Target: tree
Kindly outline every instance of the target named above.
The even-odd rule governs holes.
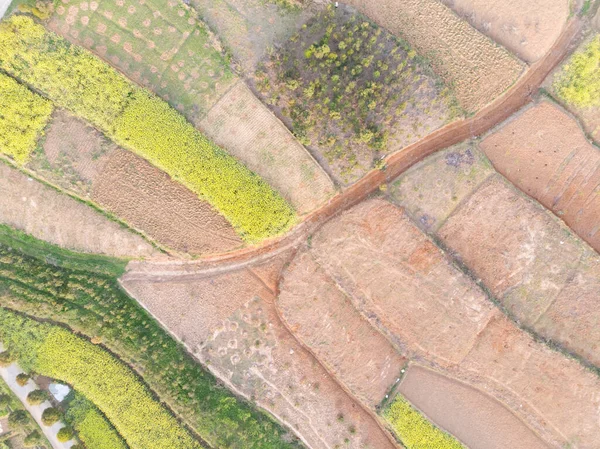
[[[49,399],[49,396],[47,392],[43,390],[37,389],[30,392],[27,397],[27,400],[30,405],[37,405],[41,404]]]
[[[10,365],[15,361],[15,357],[8,351],[5,351],[0,353],[0,367],[6,367]]]
[[[65,426],[58,431],[57,437],[58,441],[62,442],[66,442],[70,440],[74,437],[74,432],[72,428],[67,426]]]
[[[9,426],[13,429],[20,429],[27,425],[29,421],[29,417],[28,413],[24,410],[16,410],[11,412],[8,418],[8,422]]]
[[[28,382],[30,378],[30,377],[28,374],[24,373],[19,373],[16,378],[16,382],[21,386],[25,386]]]
[[[40,433],[36,430],[35,430],[26,436],[23,442],[25,447],[35,447],[40,443],[42,438],[41,437]]]
[[[47,426],[51,426],[60,420],[62,416],[61,411],[56,408],[52,407],[48,407],[50,408],[45,409],[42,414],[42,420],[43,424]]]
[[[0,395],[0,408],[4,408],[8,406],[10,403],[10,396],[5,394],[1,394],[3,395]]]

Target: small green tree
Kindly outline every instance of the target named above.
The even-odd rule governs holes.
[[[47,426],[51,426],[60,420],[62,416],[61,411],[56,408],[52,407],[48,407],[50,408],[45,409],[42,414],[42,420],[43,424]]]
[[[30,378],[30,377],[28,374],[24,373],[19,373],[16,378],[16,382],[21,386],[25,386],[28,382]]]
[[[27,425],[29,421],[29,417],[28,413],[24,410],[16,410],[11,412],[8,418],[8,423],[11,429],[22,429],[26,425]]]
[[[38,389],[37,389],[30,392],[27,397],[27,400],[30,405],[38,405],[48,400],[49,399],[49,395],[46,391]]]
[[[10,396],[5,394],[1,394],[0,397],[0,409],[3,408],[7,407],[10,403]]]
[[[62,442],[66,442],[70,440],[74,437],[74,432],[72,428],[68,426],[65,426],[58,431],[57,437],[58,441]]]
[[[25,437],[23,442],[25,447],[36,447],[40,443],[42,439],[40,433],[36,430],[35,430]]]
[[[9,351],[5,351],[0,353],[0,367],[6,367],[12,364],[15,360],[15,358],[13,354],[12,355]]]
[[[75,443],[72,447],[71,445],[71,449],[86,449],[84,445],[80,443],[76,444]]]

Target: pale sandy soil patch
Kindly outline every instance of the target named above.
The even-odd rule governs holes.
[[[423,352],[453,363],[460,361],[468,352],[479,331],[484,328],[494,310],[493,306],[486,301],[484,295],[470,279],[454,267],[437,248],[406,216],[401,210],[384,200],[370,200],[359,205],[324,226],[312,239],[313,253],[320,264],[352,298],[359,310],[368,310],[378,316],[378,320],[392,335],[399,338],[398,346],[407,346],[407,352],[417,347]]]
[[[404,38],[420,53],[430,59],[435,71],[447,82],[454,86],[456,95],[462,107],[468,111],[476,111],[490,102],[511,86],[522,72],[525,65],[503,48],[497,45],[455,14],[452,10],[435,0],[384,0],[380,1],[349,0],[345,2],[352,5],[390,31]]]
[[[143,159],[126,150],[118,149],[112,153],[102,172],[95,180],[92,190],[92,199],[136,228],[142,230],[154,239],[171,248],[185,253],[200,254],[211,252],[222,252],[244,245],[227,220],[216,211],[205,201],[200,200],[198,196]]]
[[[530,63],[537,61],[549,50],[558,37],[569,15],[569,0],[504,0],[500,2],[491,2],[487,0],[440,0],[446,5],[451,8],[478,30],[487,35],[510,50],[522,59]]]
[[[576,121],[554,104],[548,101],[543,101],[513,119],[483,140],[480,145],[497,170],[505,176],[520,189],[537,200],[566,222],[574,231],[596,249],[600,251],[600,158],[600,150],[589,143]]]
[[[592,298],[600,296],[600,258],[584,243],[575,236],[557,219],[537,204],[525,198],[502,178],[496,176],[483,186],[466,202],[461,206],[439,231],[439,237],[490,289],[495,296],[524,324],[543,336],[561,344],[571,351],[600,366],[600,313]]]
[[[144,257],[156,254],[154,248],[140,236],[132,233],[88,206],[69,197],[28,177],[22,173],[1,163],[0,168],[0,221],[23,231],[37,238],[75,251],[104,254],[122,257]]]
[[[315,209],[334,193],[334,186],[328,176],[305,149],[284,126],[256,97],[241,79],[227,94],[222,97],[198,125],[206,134],[252,170],[259,174],[285,197],[302,215]]]
[[[403,378],[398,390],[404,396],[438,426],[455,436],[469,448],[486,449],[547,449],[551,447],[546,443],[500,402],[487,394],[457,380],[417,365],[411,365]]]
[[[310,252],[305,252],[295,258],[291,265],[285,270],[277,303],[283,316],[296,336],[304,342],[322,362],[326,364],[345,385],[373,409],[378,406],[395,383],[406,361],[380,333],[370,325],[366,319],[362,318],[349,299],[336,284],[334,280],[317,264]]]
[[[125,276],[122,281],[124,287],[178,338],[183,341],[210,370],[232,388],[268,411],[302,438],[308,446],[317,449],[330,449],[337,446],[357,449],[366,447],[388,449],[395,447],[379,427],[373,417],[345,392],[309,352],[300,345],[279,319],[274,303],[274,294],[269,288],[281,267],[281,260],[275,263],[226,273],[213,273],[204,278],[194,278],[181,282],[150,282]]]

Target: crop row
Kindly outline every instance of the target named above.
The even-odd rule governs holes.
[[[10,233],[0,234],[0,304],[42,318],[66,324],[77,332],[99,339],[107,347],[141,373],[148,385],[200,435],[212,446],[227,449],[295,449],[298,445],[285,430],[268,416],[256,410],[251,404],[239,399],[217,382],[214,377],[186,353],[185,349],[168,335],[138,304],[121,290],[114,274],[102,274],[101,267],[93,265],[94,271],[88,271],[89,262],[77,264],[79,257],[29,237],[26,254],[21,247],[23,238],[13,239]],[[109,267],[117,265],[114,261]]]
[[[132,449],[150,449],[157,448],[190,449],[202,447],[152,395],[145,385],[141,383],[133,372],[103,349],[87,341],[60,327],[46,323],[40,323],[0,308],[0,338],[10,351],[15,354],[24,369],[54,378],[70,384],[98,406],[127,442]]]
[[[429,421],[404,398],[398,396],[390,406],[384,411],[384,417],[389,423],[400,440],[407,449],[465,449],[463,445],[453,437],[436,427]]]
[[[27,16],[15,15],[0,25],[0,68],[29,84],[44,94],[57,105],[68,109],[93,124],[119,144],[145,158],[206,200],[225,216],[246,241],[253,242],[281,233],[293,225],[295,213],[289,204],[261,178],[206,138],[165,102],[147,91],[136,86],[103,61],[82,48],[73,45],[63,38],[47,30]]]
[[[52,104],[40,96],[32,92],[8,76],[0,73],[0,152],[9,155],[18,163],[25,163],[35,147],[37,141],[48,121],[53,109]]]

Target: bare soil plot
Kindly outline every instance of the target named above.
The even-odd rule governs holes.
[[[551,339],[596,365],[600,365],[600,313],[592,298],[600,295],[600,258],[583,242],[571,234],[561,222],[538,205],[525,198],[501,178],[493,177],[459,208],[440,230],[438,234],[443,241],[490,289],[495,296],[522,322],[544,337]]]
[[[206,202],[199,199],[195,194],[143,159],[125,150],[119,149],[112,153],[102,172],[94,182],[91,196],[93,200],[134,226],[168,247],[185,253],[200,254],[211,252],[222,252],[244,245],[228,221]]]
[[[468,142],[437,152],[401,175],[388,186],[388,192],[391,198],[402,206],[417,225],[426,232],[436,232],[459,204],[460,204],[490,176],[496,172],[483,154],[472,143]]]
[[[471,375],[471,381],[512,408],[514,412],[531,421],[529,416],[542,415],[543,421],[530,424],[539,426],[539,432],[550,432],[558,436],[562,443],[559,447],[571,447],[575,449],[595,449],[600,440],[600,380],[597,375],[584,368],[579,363],[560,354],[535,341],[500,314],[496,319],[492,320],[481,335],[469,355],[461,364],[461,368]]]
[[[326,364],[345,385],[365,403],[374,409],[379,405],[396,381],[406,360],[398,354],[391,344],[360,315],[353,305],[351,301],[315,261],[308,251],[296,257],[284,273],[277,304],[284,318],[296,336],[308,346],[322,362]]]
[[[457,380],[420,366],[411,364],[400,384],[398,391],[438,426],[455,436],[468,447],[480,449],[547,449],[551,447],[545,442],[499,401],[485,393]]]
[[[182,282],[149,283],[145,280],[128,279],[126,275],[122,282],[125,288],[177,337],[184,342],[211,371],[235,390],[267,410],[301,437],[310,448],[329,449],[337,446],[355,449],[366,447],[389,449],[395,448],[370,414],[364,411],[361,405],[348,396],[340,386],[296,340],[279,319],[274,304],[274,295],[269,287],[281,267],[281,260],[275,263],[226,273],[208,274],[206,278],[188,279]]]
[[[377,1],[349,0],[345,3],[353,5],[384,27],[407,40],[419,53],[430,59],[437,73],[448,83],[454,86],[456,95],[462,107],[469,112],[475,111],[486,105],[512,85],[524,69],[524,64],[460,18],[449,8],[435,0],[387,0]]]
[[[249,89],[241,79],[210,111],[198,125],[219,145],[228,149],[231,154],[243,162],[252,170],[264,177],[267,182],[276,189],[302,214],[313,210],[334,193],[334,186],[328,176],[310,155],[285,127],[260,101]]]
[[[398,346],[410,354],[418,347],[419,351],[452,363],[457,363],[468,353],[478,334],[485,326],[495,309],[477,286],[446,259],[443,254],[408,218],[400,209],[383,200],[368,200],[326,224],[312,239],[312,251],[319,263],[352,299],[356,307],[369,317],[376,315],[376,325],[382,326]]]
[[[302,143],[306,145],[342,184],[353,182],[370,169],[382,156],[400,149],[447,123],[459,113],[456,101],[424,60],[418,57],[408,45],[351,8],[344,6],[335,8],[331,5],[311,19],[283,45],[260,63],[253,81],[264,102],[270,105],[285,122]]]
[[[597,219],[600,215],[600,150],[589,143],[576,121],[554,104],[547,101],[543,101],[537,105],[527,110],[481,141],[481,147],[499,172],[505,176],[519,188],[540,202],[562,219],[580,236],[600,252],[600,223]]]
[[[569,15],[570,11],[568,0],[507,0],[500,2],[491,2],[484,0],[440,0],[446,5],[451,8],[478,30],[487,35],[529,63],[535,62],[543,56],[557,39]]]
[[[15,169],[0,163],[0,221],[23,231],[35,237],[75,251],[106,254],[121,257],[144,257],[156,254],[154,248],[140,236],[132,233],[88,206],[34,180]]]
[[[197,9],[203,18],[219,36],[236,60],[250,73],[254,70],[256,63],[271,49],[286,41],[314,12],[314,6],[310,8],[299,4],[297,8],[290,8],[283,4],[288,0],[279,1],[249,0],[191,0],[191,4]]]

